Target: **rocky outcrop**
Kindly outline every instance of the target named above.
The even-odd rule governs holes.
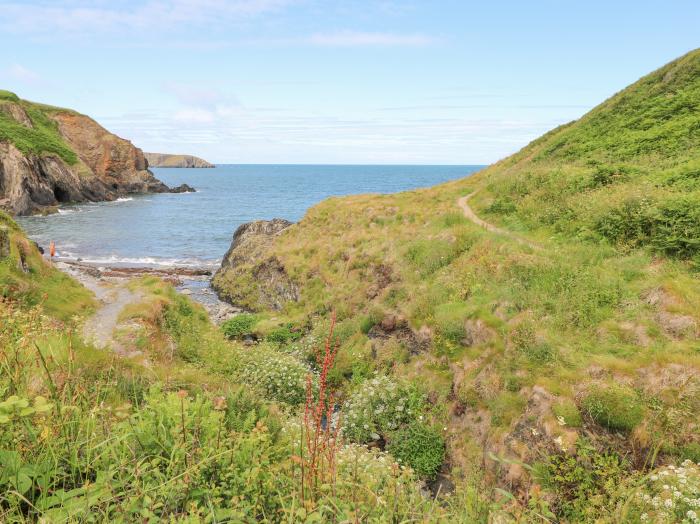
[[[221,299],[238,306],[251,310],[272,309],[281,310],[287,302],[299,301],[299,291],[297,286],[288,276],[283,265],[277,257],[269,255],[270,249],[275,238],[291,225],[289,221],[281,219],[275,219],[270,221],[257,221],[244,224],[238,228],[234,234],[232,243],[212,281],[212,286]]]
[[[213,168],[216,166],[201,158],[190,155],[167,154],[155,153],[144,153],[150,167],[188,168]]]
[[[183,193],[196,192],[196,190],[192,187],[187,184],[182,183],[181,185],[174,187],[169,191],[172,193]]]
[[[129,142],[109,132],[89,117],[67,110],[62,110],[20,101],[4,101],[0,106],[1,118],[16,128],[17,124],[28,129],[21,149],[13,142],[12,135],[0,142],[0,208],[14,215],[26,215],[47,210],[62,203],[111,200],[129,194],[171,191],[168,187],[157,179],[149,170],[142,151]],[[58,144],[76,156],[68,159],[58,154],[44,151],[42,140]],[[43,129],[37,129],[29,115],[41,112]],[[25,106],[34,108],[33,112],[26,111]]]

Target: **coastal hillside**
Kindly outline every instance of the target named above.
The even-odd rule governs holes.
[[[143,153],[150,167],[184,168],[212,168],[216,166],[203,159],[195,156],[189,155],[168,154],[156,153]]]
[[[471,493],[467,509],[462,497],[438,501],[426,492],[421,478],[435,466],[435,458],[418,472],[400,463],[387,452],[338,439],[338,431],[323,421],[334,407],[329,398],[333,353],[323,340],[305,339],[302,347],[318,349],[319,361],[302,360],[289,349],[289,331],[272,329],[252,347],[238,336],[249,317],[235,317],[221,329],[211,323],[204,309],[155,276],[127,279],[91,272],[77,275],[98,297],[59,269],[67,266],[47,261],[11,218],[0,211],[0,490],[0,513],[2,522],[333,522],[465,522],[488,514],[486,501]],[[425,404],[414,390],[403,386],[392,393],[413,417],[427,415]],[[427,438],[438,464],[442,459],[442,442],[419,425],[419,438]]]
[[[16,216],[48,211],[59,204],[70,202],[113,200],[126,194],[152,192],[167,192],[169,188],[153,176],[141,151],[129,142],[110,133],[90,118],[70,110],[22,100],[13,93],[0,90],[0,208]]]
[[[387,448],[415,463],[401,425],[388,424],[381,413],[369,409],[368,390],[382,389],[374,381],[416,385],[428,400],[429,426],[446,441],[445,462],[428,476],[445,473],[462,491],[479,479],[485,487],[504,489],[514,497],[503,501],[528,521],[625,522],[674,520],[692,507],[678,501],[658,509],[675,477],[662,488],[653,470],[692,472],[700,457],[700,359],[700,140],[700,50],[695,50],[639,80],[574,122],[555,129],[513,155],[468,178],[428,189],[391,195],[367,195],[330,199],[312,208],[300,222],[265,237],[249,238],[233,246],[213,283],[221,296],[256,313],[244,330],[253,336],[277,328],[302,335],[320,333],[334,310],[340,344],[337,377],[349,412],[367,408],[359,419],[346,415],[345,423],[358,441]]]

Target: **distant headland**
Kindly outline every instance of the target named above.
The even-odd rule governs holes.
[[[167,154],[155,153],[143,153],[150,167],[186,168],[214,168],[215,165],[201,158],[190,155]]]

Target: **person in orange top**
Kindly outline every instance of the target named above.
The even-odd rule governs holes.
[[[50,258],[51,256],[53,258],[55,255],[55,242],[51,240],[49,250],[50,254]]]

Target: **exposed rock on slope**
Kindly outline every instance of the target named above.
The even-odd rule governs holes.
[[[283,266],[276,257],[265,255],[275,238],[291,225],[289,221],[281,219],[274,219],[270,221],[257,221],[244,224],[238,228],[234,234],[231,246],[223,259],[221,267],[214,276],[212,285],[221,299],[251,310],[270,309],[280,310],[286,302],[299,300],[299,292],[297,286],[290,280]]]
[[[213,168],[216,166],[201,158],[190,155],[164,154],[157,153],[144,153],[150,167],[189,168]]]
[[[113,200],[126,194],[170,191],[167,186],[155,178],[149,170],[142,151],[129,142],[109,132],[89,117],[68,110],[50,107],[21,100],[5,91],[0,94],[0,111],[0,208],[17,215],[31,214],[61,203],[70,202]]]

